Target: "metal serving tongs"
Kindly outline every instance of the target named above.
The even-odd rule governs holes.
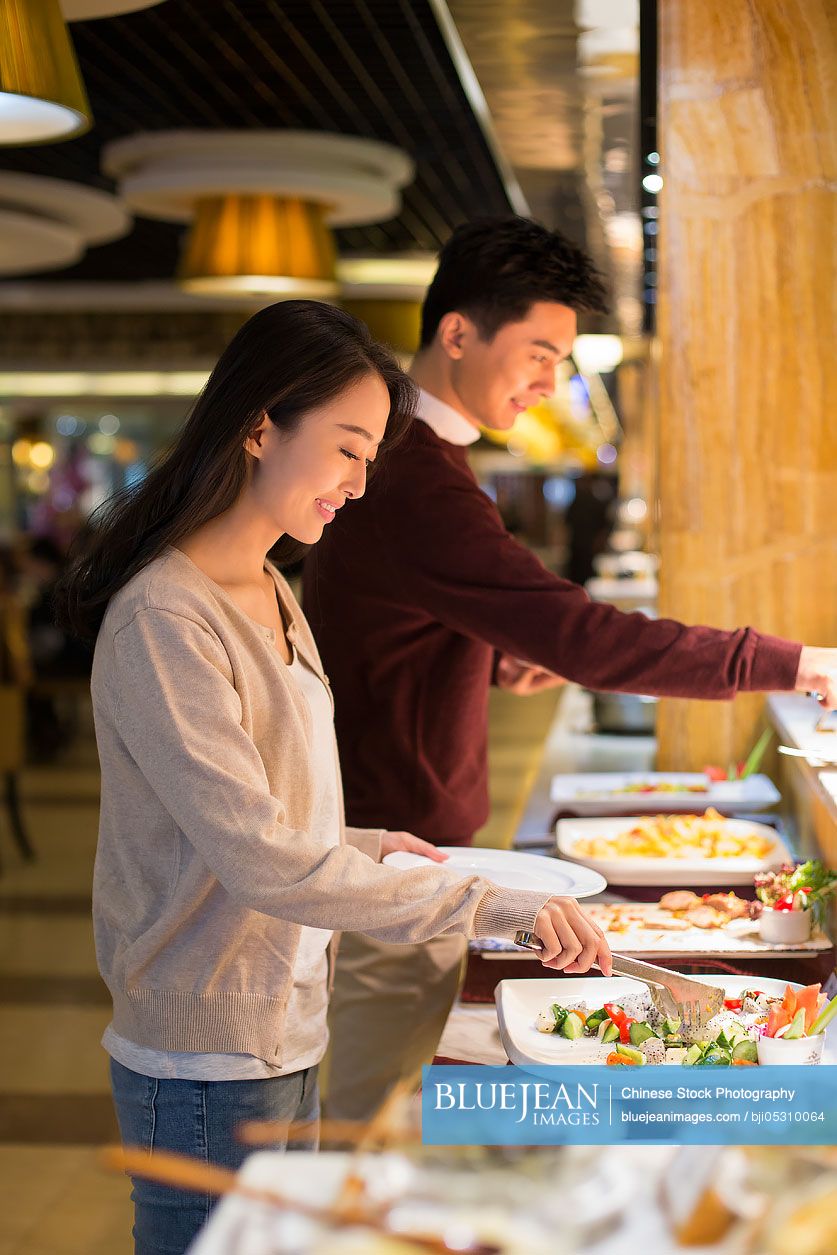
[[[654,1007],[664,1018],[681,1020],[683,1036],[687,1040],[699,1040],[708,1021],[724,1008],[725,992],[721,989],[689,978],[665,968],[618,954],[612,954],[612,973],[637,979],[648,986]],[[542,944],[533,932],[521,931],[515,935],[515,944],[537,951],[542,950]],[[599,964],[591,965],[601,971]]]
[[[822,752],[815,749],[796,748],[784,745],[778,745],[778,752],[783,755],[805,759],[813,767],[830,767],[837,766],[837,757],[834,753]]]

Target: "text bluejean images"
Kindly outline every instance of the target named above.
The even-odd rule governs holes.
[[[440,1145],[671,1144],[754,1145],[837,1144],[837,1066],[732,1068],[681,1068],[654,1066],[632,1069],[601,1066],[551,1067],[490,1067],[461,1065],[425,1067],[422,1094],[423,1142]]]

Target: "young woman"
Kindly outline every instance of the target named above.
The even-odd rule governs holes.
[[[412,384],[360,323],[333,307],[312,302],[285,302],[265,309],[246,323],[223,353],[174,448],[138,489],[116,501],[64,585],[66,615],[77,630],[96,638],[92,686],[102,780],[100,831],[94,880],[94,917],[99,967],[113,997],[113,1020],[105,1034],[117,1114],[125,1143],[182,1152],[235,1168],[244,1156],[233,1130],[242,1119],[316,1120],[316,1070],[325,1050],[329,947],[333,930],[361,930],[390,942],[415,942],[443,933],[512,936],[518,928],[535,929],[545,944],[545,960],[570,972],[610,963],[605,939],[571,900],[499,888],[478,877],[456,882],[440,867],[398,873],[378,862],[391,849],[414,849],[439,859],[435,849],[409,834],[345,829],[329,687],[310,633],[286,582],[265,557],[279,542],[286,558],[317,539],[364,492],[367,469],[412,421]],[[137,1255],[182,1252],[207,1216],[209,1200],[134,1181]]]

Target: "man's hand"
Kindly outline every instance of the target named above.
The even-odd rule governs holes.
[[[381,861],[387,855],[396,851],[405,851],[423,856],[437,862],[444,862],[448,859],[448,855],[442,852],[434,845],[412,834],[405,832],[393,832],[385,831],[381,840]]]
[[[837,710],[837,648],[821,648],[804,646],[801,652],[795,687],[797,691],[817,693],[820,697],[823,710]]]
[[[571,974],[587,972],[595,961],[606,976],[612,975],[611,954],[604,933],[590,918],[585,915],[574,898],[556,897],[550,899],[537,915],[533,931],[543,945],[541,960],[544,966]]]
[[[504,654],[498,661],[496,669],[496,680],[498,688],[520,695],[528,695],[562,685],[567,681],[550,671]]]

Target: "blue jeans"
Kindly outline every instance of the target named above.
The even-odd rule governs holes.
[[[134,1073],[111,1058],[110,1065],[114,1101],[123,1144],[147,1149],[173,1151],[236,1170],[251,1150],[234,1140],[235,1127],[246,1120],[317,1121],[319,1113],[316,1067],[276,1078],[234,1081],[202,1081],[157,1079]],[[134,1177],[132,1195],[135,1208],[135,1255],[182,1255],[207,1219],[215,1200],[211,1196],[180,1191]],[[316,1149],[317,1140],[315,1135],[309,1141],[293,1141],[295,1149]],[[286,1149],[285,1141],[273,1142],[269,1149]]]

